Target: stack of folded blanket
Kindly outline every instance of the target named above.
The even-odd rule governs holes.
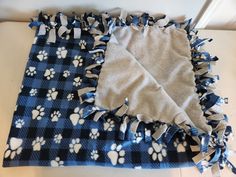
[[[165,15],[153,17],[146,13],[139,15],[130,15],[122,10],[120,16],[113,16],[107,13],[96,15],[92,13],[85,13],[79,17],[75,15],[69,17],[62,13],[48,15],[41,12],[37,18],[32,20],[29,27],[36,27],[35,39],[30,52],[11,127],[3,162],[3,167],[22,166],[56,166],[89,165],[110,166],[128,168],[171,168],[195,166],[202,172],[210,166],[213,174],[217,176],[220,170],[226,165],[236,174],[236,169],[228,160],[228,151],[227,146],[228,136],[233,132],[227,122],[227,117],[219,106],[227,101],[214,93],[214,83],[218,80],[218,76],[211,73],[211,64],[219,60],[202,49],[203,45],[212,39],[200,39],[195,30],[191,28],[191,20],[179,22],[170,19]]]

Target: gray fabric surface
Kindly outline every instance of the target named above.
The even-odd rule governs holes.
[[[132,26],[128,27],[117,27],[112,36],[107,48],[105,60],[100,75],[96,93],[95,104],[108,109],[114,109],[123,103],[126,97],[129,99],[129,105],[128,114],[141,117],[141,121],[148,122],[159,121],[174,124],[186,123],[196,127],[201,131],[211,133],[211,127],[207,125],[199,104],[198,96],[195,92],[194,72],[192,71],[191,56],[189,42],[186,34],[184,30],[172,27],[162,28],[155,26],[137,27]]]

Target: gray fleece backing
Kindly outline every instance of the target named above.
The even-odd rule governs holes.
[[[206,124],[206,120],[199,104],[198,96],[195,91],[195,79],[193,69],[191,62],[191,53],[188,39],[185,31],[171,26],[167,28],[161,28],[155,25],[154,26],[136,27],[132,26],[124,27],[117,27],[112,36],[107,48],[105,60],[100,73],[96,94],[95,105],[109,109],[113,109],[124,103],[126,96],[129,101],[129,105],[128,114],[137,116],[146,123],[155,121],[159,121],[172,124],[179,124],[184,123],[197,127],[200,131],[207,132],[211,132],[211,127]]]

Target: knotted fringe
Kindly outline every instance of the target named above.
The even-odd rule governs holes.
[[[219,59],[202,50],[201,47],[207,42],[211,42],[211,39],[200,39],[195,31],[190,28],[191,20],[188,20],[183,23],[179,23],[173,20],[170,20],[165,16],[155,18],[144,12],[141,16],[129,15],[122,10],[120,17],[112,17],[106,13],[101,15],[87,14],[83,14],[80,19],[76,15],[73,17],[68,17],[61,13],[51,16],[40,13],[38,19],[31,22],[30,27],[38,26],[38,31],[37,35],[48,35],[47,42],[55,44],[57,37],[68,39],[67,38],[73,36],[74,39],[80,39],[82,30],[88,31],[93,35],[95,40],[93,49],[88,52],[93,54],[94,63],[85,69],[89,87],[82,88],[78,90],[78,94],[81,103],[86,105],[84,109],[82,117],[87,118],[93,116],[94,121],[104,120],[109,117],[115,120],[120,126],[119,139],[123,140],[126,139],[127,130],[133,134],[134,139],[137,131],[141,131],[146,142],[151,140],[169,142],[177,132],[184,130],[189,135],[199,144],[191,147],[192,152],[200,152],[193,159],[198,169],[202,172],[208,167],[212,167],[212,175],[219,176],[219,169],[222,169],[226,164],[236,174],[236,168],[227,160],[228,156],[227,142],[229,136],[232,132],[231,128],[227,123],[228,117],[220,110],[220,105],[227,102],[227,98],[222,98],[214,93],[214,84],[219,78],[219,76],[211,74],[211,65]],[[165,28],[171,26],[183,29],[187,32],[191,47],[192,63],[195,74],[197,92],[199,96],[201,106],[209,125],[211,125],[213,131],[210,135],[206,134],[199,134],[196,128],[186,125],[184,121],[176,120],[174,125],[170,125],[160,122],[144,122],[141,115],[131,116],[126,114],[128,109],[128,100],[126,99],[123,104],[113,110],[108,110],[94,105],[96,89],[101,68],[104,61],[106,45],[110,38],[110,34],[112,33],[116,26],[131,26],[134,28],[141,27],[145,34],[145,26],[157,25],[161,28]]]
[[[74,39],[80,39],[81,37],[81,32],[84,31],[89,31],[91,35],[92,34],[96,36],[97,35],[107,35],[109,32],[109,28],[110,24],[107,22],[111,21],[110,17],[106,14],[98,15],[91,13],[87,14],[87,13],[82,14],[79,18],[75,13],[73,17],[68,17],[62,13],[60,12],[55,15],[51,15],[45,14],[41,12],[36,19],[32,19],[32,21],[29,25],[29,27],[37,27],[38,31],[36,35],[41,36],[47,35],[47,42],[50,43],[55,43],[58,36],[59,37],[67,40],[72,37]],[[95,40],[95,46],[99,45],[103,41]]]
[[[145,123],[144,120],[143,115],[140,114],[135,117],[133,116],[127,115],[128,107],[128,100],[126,97],[124,104],[123,104],[112,110],[110,110],[94,105],[91,104],[85,107],[83,113],[82,118],[86,118],[92,115],[93,113],[93,119],[94,121],[103,120],[107,118],[111,118],[120,125],[119,138],[121,140],[129,139],[130,140],[134,140],[135,137],[138,130],[142,132],[143,132],[143,139],[147,142],[151,141],[153,139],[157,141],[160,140],[160,141],[164,141],[165,143],[169,143],[175,134],[182,128],[183,128],[193,136],[194,136],[198,135],[191,132],[194,129],[196,132],[196,128],[191,129],[187,126],[179,124],[180,125],[172,125],[156,121],[156,122]],[[92,90],[87,93],[83,93],[86,95],[90,95],[90,97],[88,97],[84,96],[83,99],[80,95],[82,103],[86,102],[90,103],[95,100],[93,99],[95,98],[95,94],[91,94],[92,91],[94,91],[94,88],[85,88],[89,90],[91,89]],[[132,136],[133,137],[128,137],[127,132],[131,132]],[[77,92],[82,92],[86,89],[81,89]],[[152,127],[155,123],[156,127]]]
[[[236,173],[236,168],[227,160],[228,156],[228,152],[227,143],[229,135],[232,133],[232,128],[228,124],[228,119],[226,115],[222,111],[220,107],[223,103],[228,103],[228,98],[222,98],[214,93],[215,86],[214,85],[220,76],[211,74],[211,66],[219,59],[215,56],[212,56],[201,48],[207,42],[211,42],[213,39],[201,39],[197,36],[197,32],[189,28],[185,28],[190,42],[193,69],[195,73],[195,79],[197,91],[200,100],[200,104],[207,120],[208,125],[211,125],[213,131],[212,131],[211,135],[199,135],[201,140],[200,149],[191,147],[192,151],[197,151],[200,153],[196,156],[192,158],[201,173],[208,167],[212,167],[212,174],[215,176],[219,176],[219,169],[222,169],[226,165],[230,164],[232,172]]]
[[[58,36],[59,37],[65,39],[70,39],[71,37],[75,39],[80,39],[82,30],[87,31],[91,34],[98,35],[106,35],[112,33],[116,26],[131,26],[134,28],[138,26],[149,26],[158,25],[161,29],[172,25],[177,28],[181,28],[181,24],[169,19],[167,16],[163,15],[155,18],[146,13],[144,13],[140,16],[133,15],[129,15],[124,11],[122,9],[120,17],[113,17],[106,13],[100,15],[96,15],[92,13],[83,13],[80,17],[74,13],[73,17],[67,17],[64,13],[59,12],[55,15],[50,15],[42,13],[44,12],[39,13],[38,17],[30,20],[32,21],[29,25],[30,28],[37,27],[38,30],[37,35],[40,36],[47,36],[47,43],[55,43]],[[95,46],[98,46],[97,42],[102,43],[98,40],[95,40]]]

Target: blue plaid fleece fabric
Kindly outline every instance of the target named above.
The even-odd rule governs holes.
[[[92,165],[131,168],[175,168],[195,165],[192,158],[200,152],[192,152],[190,145],[196,145],[192,138],[183,131],[172,127],[173,135],[167,143],[161,140],[157,141],[152,140],[148,141],[145,140],[145,134],[138,129],[135,135],[128,131],[126,136],[131,138],[122,140],[119,138],[120,132],[120,126],[115,118],[109,115],[96,122],[93,119],[94,114],[90,114],[85,118],[82,116],[86,107],[93,104],[93,102],[83,102],[78,93],[79,89],[96,87],[100,71],[105,58],[106,45],[109,40],[110,34],[106,28],[115,24],[109,24],[110,17],[98,16],[91,14],[84,14],[81,19],[72,17],[66,18],[60,13],[53,17],[46,16],[41,13],[37,22],[33,21],[30,25],[38,27],[33,45],[30,52],[15,110],[3,162],[3,167],[22,166],[55,166]],[[85,95],[86,99],[95,96],[91,93]],[[133,24],[137,23],[140,19],[133,17]],[[151,124],[146,126],[154,128],[159,125]],[[142,19],[151,18],[144,15]],[[54,32],[58,32],[59,38]]]
[[[104,58],[104,52],[91,52],[94,48],[94,36],[83,28],[80,39],[75,39],[69,36],[62,38],[57,38],[55,43],[47,43],[48,35],[36,35],[35,42],[32,46],[27,64],[21,89],[19,94],[8,141],[8,147],[5,153],[3,166],[59,166],[82,165],[96,165],[135,168],[169,168],[193,165],[191,159],[193,155],[186,140],[182,141],[182,133],[169,143],[168,148],[165,144],[156,142],[147,142],[143,141],[143,134],[137,132],[137,136],[132,140],[119,140],[119,127],[112,118],[96,122],[92,120],[92,116],[82,119],[81,114],[87,103],[81,103],[77,93],[77,89],[97,85],[97,80],[92,80],[86,77],[86,67],[90,66],[100,57]],[[104,38],[104,44],[99,46],[99,48],[105,50],[108,36]],[[71,122],[77,120],[76,126]],[[99,65],[95,73],[100,71]]]

